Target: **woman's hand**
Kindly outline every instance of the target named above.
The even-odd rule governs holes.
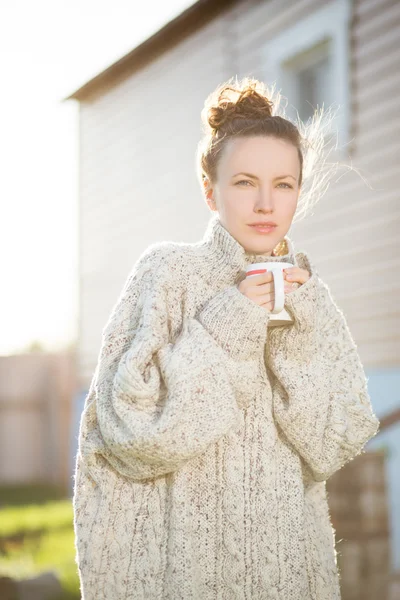
[[[294,291],[308,280],[311,276],[308,270],[297,267],[289,267],[283,270],[284,280],[284,287],[285,293],[290,293]]]
[[[245,295],[251,300],[260,306],[265,308],[269,312],[273,311],[274,301],[274,291],[273,274],[269,271],[243,279],[237,286],[240,292]]]
[[[264,307],[269,313],[274,309],[274,288],[273,275],[271,271],[263,273],[243,279],[238,285],[239,291],[260,306]],[[283,270],[284,280],[284,289],[285,293],[291,293],[310,278],[310,273],[305,269],[298,267],[289,267]]]

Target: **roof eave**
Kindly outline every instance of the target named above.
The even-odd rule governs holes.
[[[137,46],[131,51],[115,62],[62,100],[65,101],[73,99],[83,101],[100,90],[104,86],[108,87],[117,80],[125,77],[142,68],[148,63],[154,60],[162,53],[181,42],[185,38],[202,27],[232,5],[238,2],[238,0],[220,0],[216,2],[212,0],[198,0],[152,35]]]

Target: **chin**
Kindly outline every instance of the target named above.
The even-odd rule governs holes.
[[[267,246],[265,242],[265,240],[263,244],[261,239],[258,244],[255,244],[254,241],[248,243],[244,245],[246,251],[250,253],[261,254],[271,254],[273,249],[274,248],[276,244],[274,242],[272,246],[271,247],[271,243]]]

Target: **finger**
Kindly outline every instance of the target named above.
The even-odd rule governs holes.
[[[287,285],[287,287],[285,284],[285,292],[286,294],[290,294],[296,290],[300,287],[301,287],[301,284],[297,282],[293,282],[293,283]]]
[[[258,297],[263,296],[268,294],[270,295],[274,294],[274,285],[273,281],[268,283],[262,284],[254,287],[253,289],[253,293]]]
[[[272,301],[274,297],[274,293],[266,293],[258,296],[257,297],[257,303],[261,305]]]
[[[305,283],[310,277],[310,275],[308,271],[304,269],[296,268],[296,270],[292,270],[288,273],[285,273],[285,279],[289,282],[297,282],[301,284]]]
[[[259,303],[259,307],[260,306],[264,308],[269,308],[267,309],[271,312],[273,308],[273,301],[270,299],[266,299],[266,300]]]
[[[271,281],[273,279],[273,275],[271,271],[264,271],[266,272],[256,274],[256,275],[247,276],[246,278],[250,281],[254,282],[254,285],[258,285],[267,282]]]
[[[291,267],[283,270],[284,275],[288,277],[292,276],[296,276],[299,275],[302,270],[300,267]]]

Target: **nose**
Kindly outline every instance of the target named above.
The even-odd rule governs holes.
[[[260,188],[256,203],[254,207],[254,211],[271,212],[274,210],[274,203],[272,193],[270,189],[266,188]]]

